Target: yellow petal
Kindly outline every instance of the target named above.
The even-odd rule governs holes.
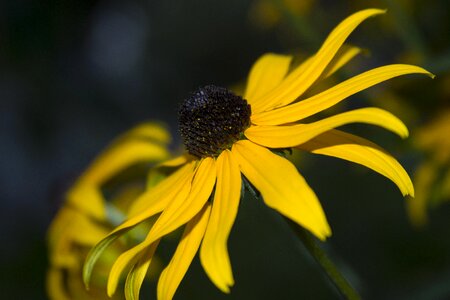
[[[426,74],[432,76],[429,72],[419,67],[408,65],[397,64],[384,66],[370,70],[347,80],[327,90],[309,98],[293,104],[275,110],[252,115],[252,123],[260,125],[276,125],[288,123],[303,119],[322,111],[336,104],[350,96],[372,86],[395,77],[407,74],[417,73]]]
[[[64,281],[64,274],[66,270],[52,267],[47,271],[46,286],[46,290],[48,295],[51,300],[70,300],[71,298],[65,289],[66,285]]]
[[[425,163],[421,164],[415,172],[414,177],[414,184],[417,192],[414,198],[409,198],[407,202],[407,212],[411,222],[414,226],[419,227],[423,227],[428,221],[428,205],[432,194],[433,185],[436,181],[439,173],[438,167],[434,163],[430,161],[426,161]]]
[[[256,61],[251,70],[248,79],[246,91],[244,97],[247,101],[251,105],[260,97],[274,88],[283,80],[289,69],[289,65],[293,57],[269,53],[262,56]]]
[[[155,240],[173,231],[187,222],[199,212],[212,193],[216,180],[216,169],[215,160],[210,157],[202,159],[197,169],[192,183],[192,187],[188,197],[186,200],[177,199],[177,201],[172,201],[162,213],[151,229],[150,234],[150,238]]]
[[[68,226],[65,235],[71,239],[75,243],[89,247],[93,246],[108,234],[108,230],[100,224],[90,219],[83,214],[77,211],[72,210],[73,216],[70,223],[66,225]]]
[[[152,260],[154,254],[159,243],[159,240],[152,244],[152,246],[146,251],[145,251],[138,261],[132,268],[128,274],[125,285],[125,296],[127,300],[139,300],[139,295],[141,286],[144,280]]]
[[[315,194],[297,170],[294,165],[286,159],[275,154],[263,147],[257,145],[249,141],[243,140],[237,142],[233,145],[232,152],[233,156],[237,159],[239,166],[242,172],[256,188],[261,194],[266,205],[276,210],[305,228],[322,240],[331,235],[331,231],[322,208]]]
[[[128,219],[109,234],[92,248],[87,256],[83,271],[83,280],[88,288],[93,268],[96,262],[107,247],[113,243],[116,239],[142,222],[166,208],[172,200],[173,202],[185,201],[191,188],[190,184],[193,176],[192,163],[186,165],[155,187],[154,190],[161,189],[161,192],[154,192],[160,197],[148,197],[149,202],[143,211]],[[117,283],[120,278],[121,271],[128,265],[141,250],[150,246],[156,239],[139,248],[141,244],[123,253],[116,261],[113,267],[120,271],[115,271],[116,277],[110,275],[108,284],[109,292],[112,296],[117,286]],[[179,178],[175,181],[172,181],[173,178]],[[174,183],[172,186],[167,183]]]
[[[241,186],[241,174],[238,166],[230,151],[224,150],[217,160],[217,180],[214,199],[211,214],[206,232],[202,244],[200,252],[200,260],[206,273],[214,284],[225,293],[229,293],[231,287],[234,283],[230,261],[227,248],[227,240],[237,214],[239,205]]]
[[[343,113],[308,124],[304,124],[280,126],[265,125],[259,126],[252,126],[245,131],[246,137],[257,144],[272,148],[279,148],[294,147],[306,142],[320,134],[337,127],[351,123],[365,123],[380,126],[397,134],[403,138],[408,137],[408,131],[405,125],[396,117],[390,113],[384,110],[376,108],[363,108]]]
[[[347,45],[343,45],[338,51],[317,80],[325,79],[333,74],[347,63],[358,54],[361,52],[361,49],[357,47]],[[299,75],[309,68],[310,64],[314,62],[314,56],[310,56],[310,57],[306,59],[303,63],[296,68],[296,71]]]
[[[171,260],[167,267],[162,272],[159,279],[157,289],[157,300],[171,300],[173,297],[178,287],[193,259],[199,247],[207,226],[210,213],[210,204],[206,204],[204,208],[190,221],[186,225],[183,235]]]
[[[148,122],[137,125],[133,128],[124,134],[121,138],[143,138],[160,143],[164,144],[168,144],[171,139],[170,135],[163,125],[153,122]]]
[[[127,286],[128,289],[131,289],[125,294],[130,294],[134,295],[139,294],[139,290],[133,290],[139,285],[140,288],[139,276],[145,276],[145,274],[141,274],[148,269],[144,269],[149,267],[146,265],[146,261],[151,259],[159,243],[159,238],[157,240],[149,244],[144,247],[140,247],[142,243],[121,254],[118,258],[114,263],[110,271],[107,284],[107,293],[109,297],[112,297],[117,289],[117,287],[123,272],[127,267],[133,266],[131,269],[129,274],[136,271],[134,268],[136,267],[139,273],[135,279],[134,278],[135,282],[132,282],[133,278],[127,279],[129,285],[132,284],[132,286]]]
[[[383,10],[375,9],[366,9],[352,15],[340,23],[329,35],[320,49],[313,57],[307,68],[300,68],[293,71],[276,87],[259,99],[252,107],[254,112],[260,112],[274,107],[283,106],[292,102],[304,93],[319,77],[323,72],[336,53],[351,33],[361,22],[370,17],[384,12]]]
[[[88,169],[82,176],[79,181],[81,183],[95,185],[100,184],[127,167],[140,162],[146,162],[159,161],[168,158],[169,154],[164,146],[152,143],[148,141],[136,139],[114,145],[101,154],[91,165]]]
[[[90,184],[76,184],[67,192],[66,199],[66,204],[73,207],[94,218],[100,220],[104,220],[106,215],[104,199],[99,186],[95,186]]]
[[[321,75],[319,79],[319,80],[322,78],[326,78],[332,75],[341,68],[345,65],[357,55],[361,53],[361,48],[353,46],[347,45],[343,45],[338,51],[335,56],[330,62]]]
[[[174,197],[155,222],[145,240],[136,246],[121,254],[115,262],[110,272],[107,289],[110,296],[114,294],[121,274],[125,268],[134,263],[138,257],[140,253],[147,250],[153,243],[165,235],[173,231],[189,221],[200,211],[210,196],[216,180],[216,170],[214,158],[209,157],[202,159],[196,171],[188,197],[179,197],[178,194]]]
[[[191,160],[192,160],[188,154],[184,154],[169,160],[161,163],[156,166],[158,167],[177,167],[186,163]]]
[[[336,157],[342,159],[363,165],[383,175],[393,181],[398,187],[404,196],[409,195],[414,196],[414,189],[410,178],[407,173],[397,160],[377,145],[360,137],[337,130],[330,130],[297,147],[297,148],[308,151],[313,153]]]
[[[158,183],[157,185],[149,189],[137,198],[133,203],[128,213],[130,219],[135,216],[142,215],[148,206],[152,206],[155,201],[161,202],[159,206],[160,210],[164,209],[171,200],[174,195],[179,193],[179,191],[182,187],[186,185],[186,181],[192,180],[194,164],[190,163],[182,167],[172,174]]]

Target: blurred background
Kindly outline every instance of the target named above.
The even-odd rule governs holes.
[[[159,120],[167,124],[173,135],[173,150],[180,147],[176,116],[178,104],[190,92],[203,85],[243,86],[252,63],[264,52],[292,53],[301,58],[314,53],[331,30],[340,21],[357,10],[370,7],[387,8],[389,13],[366,21],[351,36],[349,42],[367,50],[336,75],[336,82],[373,67],[393,63],[417,64],[438,75],[434,81],[417,75],[398,78],[359,94],[334,109],[339,110],[364,106],[378,106],[389,110],[405,121],[412,135],[404,142],[388,132],[367,126],[354,126],[348,128],[382,145],[398,158],[415,180],[418,200],[404,199],[392,183],[369,170],[330,158],[302,155],[298,159],[299,169],[319,196],[334,232],[326,247],[347,275],[367,299],[450,299],[450,171],[450,5],[446,0],[423,1],[389,0],[357,1],[294,0],[164,1],[137,0],[127,1],[2,1],[0,5],[0,220],[2,229],[0,236],[0,295],[5,299],[46,299],[45,276],[47,265],[46,230],[62,201],[65,190],[104,146],[120,133],[145,120]],[[335,293],[278,215],[250,197],[242,204],[229,244],[236,283],[230,295],[221,294],[206,277],[196,259],[175,296],[180,299],[334,299]],[[150,286],[147,298],[152,299],[154,292]]]

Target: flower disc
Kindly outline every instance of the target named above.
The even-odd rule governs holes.
[[[224,149],[229,149],[234,142],[240,139],[241,135],[245,129],[249,127],[250,123],[251,108],[248,102],[225,88],[209,85],[199,89],[188,98],[184,100],[179,109],[179,125],[182,138],[189,153],[197,157],[218,156]]]

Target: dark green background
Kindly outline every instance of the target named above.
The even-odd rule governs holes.
[[[420,77],[401,78],[382,86],[394,89],[420,117],[408,126],[417,126],[433,117],[449,101],[437,91],[443,79],[449,76],[450,34],[448,1],[411,1],[404,8],[401,1],[318,1],[302,21],[314,38],[302,35],[297,21],[287,14],[275,28],[263,29],[253,22],[250,12],[254,2],[238,0],[222,1],[193,0],[189,1],[2,1],[0,5],[0,217],[1,225],[0,244],[0,295],[5,299],[46,299],[44,285],[46,265],[45,231],[62,200],[63,192],[96,154],[115,136],[139,122],[146,120],[160,120],[167,123],[174,136],[173,148],[179,147],[176,119],[177,104],[191,91],[205,84],[228,86],[245,82],[248,70],[258,56],[268,51],[286,53],[304,51],[311,53],[338,22],[358,9],[374,6],[389,9],[388,14],[366,21],[351,37],[350,42],[370,50],[370,57],[361,59],[349,70],[354,74],[370,67],[393,63],[413,63],[405,53],[422,55],[421,63],[439,76],[434,81]],[[334,233],[325,246],[367,299],[448,299],[450,295],[450,206],[445,204],[432,211],[430,225],[421,231],[414,230],[408,222],[401,195],[392,183],[373,172],[336,160],[305,155],[298,167],[321,199]],[[253,199],[247,197],[242,204],[229,244],[236,284],[229,296],[220,293],[205,276],[196,260],[176,294],[179,299],[334,299],[333,291],[280,216]],[[394,153],[411,173],[423,157],[409,148],[410,144],[380,130],[361,126],[351,128],[378,142]],[[370,106],[370,91],[356,98],[347,107]],[[155,291],[150,289],[146,298],[153,297]]]

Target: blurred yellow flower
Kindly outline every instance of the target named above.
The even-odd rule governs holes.
[[[172,299],[198,249],[202,266],[211,281],[227,294],[234,283],[227,246],[227,240],[238,210],[243,177],[260,193],[265,204],[308,230],[323,241],[332,234],[321,206],[315,194],[293,164],[283,157],[283,150],[292,148],[339,158],[363,165],[387,177],[397,185],[403,195],[414,195],[413,185],[407,173],[395,159],[380,147],[360,137],[334,129],[348,123],[365,123],[380,126],[404,138],[408,136],[408,129],[397,117],[380,108],[364,108],[342,113],[314,122],[306,123],[300,121],[321,112],[360,91],[397,76],[414,73],[432,75],[422,68],[409,65],[388,65],[367,71],[308,98],[304,97],[305,92],[348,62],[354,56],[355,48],[342,47],[348,36],[363,20],[385,12],[377,9],[368,9],[353,14],[342,22],[332,31],[319,51],[291,71],[291,55],[265,54],[252,66],[243,98],[225,89],[211,85],[198,89],[181,104],[179,114],[180,130],[188,153],[162,164],[160,168],[173,168],[173,172],[153,188],[146,191],[132,205],[127,220],[96,245],[87,258],[84,270],[84,281],[89,284],[94,265],[100,256],[116,239],[151,217],[158,216],[144,241],[121,254],[112,267],[106,292],[111,296],[115,293],[122,273],[129,268],[125,286],[126,299],[138,299],[143,278],[161,239],[185,224],[183,235],[171,260],[160,276],[157,288],[157,299]]]
[[[50,299],[60,300],[69,299],[108,299],[105,290],[109,268],[118,255],[126,249],[123,242],[119,243],[105,251],[95,271],[92,288],[87,292],[82,280],[82,267],[88,252],[92,247],[109,233],[123,219],[117,220],[115,224],[111,223],[111,217],[112,209],[125,213],[128,205],[127,201],[143,191],[143,187],[131,185],[124,189],[108,203],[104,199],[101,190],[104,183],[128,167],[140,163],[154,163],[168,158],[166,146],[169,141],[169,135],[159,124],[147,123],[134,128],[120,137],[100,155],[67,193],[66,201],[58,212],[48,230],[48,242],[50,266],[47,275],[47,291]],[[113,299],[122,299],[121,294]]]
[[[85,290],[82,280],[81,271],[84,260],[90,248],[93,246],[107,234],[110,229],[108,227],[96,222],[81,212],[69,206],[65,206],[60,209],[49,230],[49,241],[50,267],[47,274],[47,290],[50,299],[60,300],[69,299],[108,299],[102,288],[106,283],[107,274],[108,257],[117,257],[117,251],[112,247],[103,256],[98,268],[97,266],[93,287],[89,292]]]
[[[428,208],[439,204],[450,199],[450,139],[448,138],[450,130],[450,110],[446,110],[442,112],[428,124],[422,127],[418,132],[415,139],[416,145],[424,154],[425,158],[416,171],[414,175],[414,181],[417,191],[416,197],[408,200],[408,213],[413,224],[417,226],[424,226],[427,222],[427,216]]]

